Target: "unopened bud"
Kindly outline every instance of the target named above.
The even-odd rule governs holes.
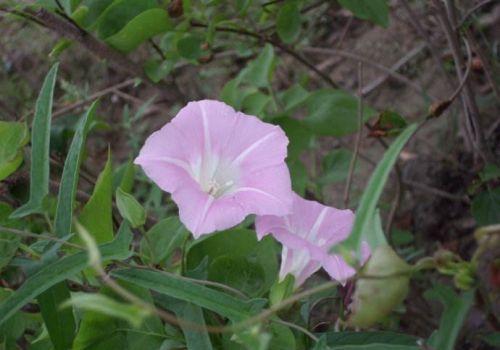
[[[390,246],[380,246],[375,249],[370,258],[360,272],[360,276],[356,283],[355,290],[350,308],[351,313],[347,322],[351,326],[363,328],[369,327],[380,321],[384,318],[403,301],[408,293],[409,287],[409,278],[410,266],[397,255]]]
[[[462,268],[464,269],[461,269],[455,274],[454,279],[455,286],[460,289],[464,290],[468,290],[472,288],[474,286],[475,282],[475,278],[473,273],[470,269],[466,268]]]

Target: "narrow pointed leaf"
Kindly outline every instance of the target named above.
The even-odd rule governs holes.
[[[56,63],[48,73],[45,79],[36,103],[34,120],[33,121],[31,144],[31,159],[30,182],[30,194],[29,201],[15,211],[11,216],[15,218],[23,217],[31,214],[43,212],[43,202],[49,191],[49,154],[50,138],[51,116],[53,95],[58,67]]]
[[[131,324],[134,327],[139,327],[142,323],[145,317],[149,316],[149,310],[145,309],[138,305],[134,304],[127,304],[116,301],[109,297],[101,294],[80,294],[73,297],[64,305],[64,309],[72,310],[67,306],[74,306],[81,309],[93,311],[124,320]]]
[[[119,211],[123,218],[129,222],[133,228],[143,226],[146,220],[146,216],[145,211],[141,204],[130,194],[126,192],[119,187],[116,192],[116,203]]]
[[[98,243],[103,243],[111,241],[113,237],[112,206],[112,174],[111,155],[109,155],[105,166],[98,178],[93,192],[90,198],[82,210],[79,217],[79,221],[88,231]]]
[[[54,285],[64,280],[85,269],[88,265],[88,253],[83,251],[78,253],[64,257],[41,268],[38,272],[31,276],[11,295],[0,305],[0,325],[7,321],[16,311],[20,310],[23,306]],[[104,262],[113,259],[121,260],[130,256],[129,248],[132,238],[132,234],[128,225],[123,225],[114,241],[100,246],[101,257]]]
[[[89,126],[93,119],[97,104],[97,100],[91,106],[80,121],[69,150],[67,158],[65,162],[59,190],[55,219],[55,232],[57,236],[62,237],[70,233],[72,221],[73,205],[77,187],[79,175],[79,170],[82,152],[86,136]]]
[[[437,332],[430,339],[429,343],[434,349],[447,350],[453,350],[460,331],[470,308],[474,300],[474,290],[464,292],[460,295],[455,294],[452,289],[444,285],[435,285],[432,289],[428,291],[426,297],[439,300],[443,304],[444,309]]]
[[[369,235],[372,230],[373,219],[376,211],[376,207],[388,178],[391,171],[398,158],[399,154],[408,140],[413,134],[417,128],[417,124],[412,124],[403,131],[391,145],[384,155],[382,160],[378,164],[369,181],[362,195],[359,206],[357,210],[354,225],[351,234],[346,240],[340,244],[349,251],[355,251],[359,253],[364,234]]]
[[[202,309],[198,306],[162,295],[158,295],[155,299],[156,302],[164,308],[171,310],[176,314],[177,318],[199,325],[204,325],[205,321]],[[206,330],[194,329],[188,325],[181,325],[181,328],[185,337],[186,345],[188,349],[201,349],[210,350],[213,348],[208,334]]]
[[[75,334],[76,326],[72,308],[59,309],[62,303],[71,298],[69,290],[65,282],[60,282],[39,295],[37,299],[38,301],[43,319],[53,345],[55,350],[65,350],[71,348]]]
[[[155,291],[208,309],[234,320],[241,320],[251,315],[253,310],[252,304],[236,298],[225,293],[214,290],[175,275],[148,270],[131,268],[131,269],[114,270],[112,275],[117,278]]]

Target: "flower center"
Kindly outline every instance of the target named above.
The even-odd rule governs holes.
[[[194,178],[200,185],[201,190],[216,198],[232,192],[238,187],[239,172],[239,168],[230,161],[215,155],[206,155],[194,165],[192,173]]]
[[[217,181],[213,179],[213,180],[209,181],[208,185],[208,189],[204,191],[216,198],[217,198],[224,194],[225,192],[233,186],[234,182],[233,180],[230,180],[225,183],[221,185]]]

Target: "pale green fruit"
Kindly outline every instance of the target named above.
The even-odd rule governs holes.
[[[367,262],[360,272],[356,285],[353,300],[350,306],[351,313],[347,321],[350,326],[362,328],[366,328],[371,326],[382,320],[404,300],[408,293],[409,287],[409,279],[410,266],[397,255],[390,246],[387,245],[376,248]]]

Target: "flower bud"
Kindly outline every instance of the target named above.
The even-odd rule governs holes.
[[[454,282],[456,287],[463,290],[468,290],[472,288],[474,286],[475,282],[475,278],[474,273],[470,268],[464,267],[459,270],[454,276]]]
[[[365,328],[370,327],[384,318],[405,299],[409,289],[409,280],[410,266],[397,255],[390,246],[378,246],[360,272],[356,284],[352,302],[349,307],[351,312],[348,318],[347,323],[351,326]]]

